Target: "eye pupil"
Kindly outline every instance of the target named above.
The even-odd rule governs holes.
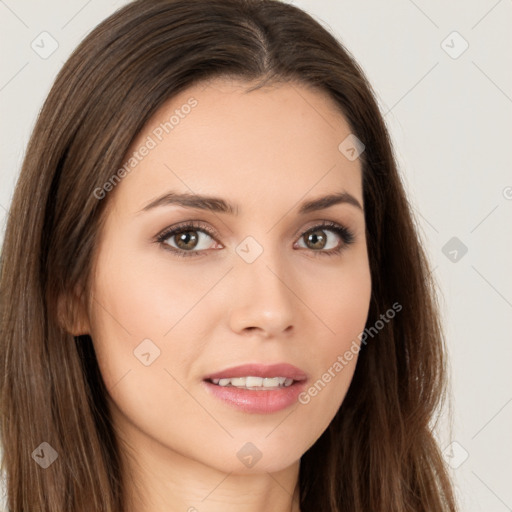
[[[197,244],[198,238],[196,231],[185,231],[175,235],[177,239],[176,242],[177,246],[183,249],[192,249]],[[187,245],[192,241],[194,243],[191,245]]]
[[[307,240],[306,242],[308,245],[309,241],[312,241],[313,245],[319,241],[320,239],[320,246],[312,247],[315,249],[321,249],[325,247],[326,243],[326,238],[325,233],[321,230],[316,230],[312,232],[310,232],[307,236]],[[320,233],[320,235],[317,234]]]

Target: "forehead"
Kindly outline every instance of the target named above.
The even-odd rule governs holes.
[[[271,202],[278,198],[286,202],[294,202],[305,196],[332,192],[348,191],[362,202],[361,171],[360,160],[348,160],[337,147],[351,132],[350,127],[332,99],[324,92],[296,83],[281,83],[247,92],[250,83],[224,78],[217,78],[193,86],[179,93],[161,107],[135,139],[125,157],[124,162],[128,170],[115,192],[116,207],[140,210],[151,198],[168,190],[221,196],[247,207],[255,200],[261,208],[264,197]]]

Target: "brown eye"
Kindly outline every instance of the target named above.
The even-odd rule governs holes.
[[[193,231],[189,230],[190,231],[183,231],[173,235],[175,238],[175,242],[178,248],[185,250],[189,250],[194,249],[198,242],[199,238],[197,231]]]
[[[335,249],[339,244],[340,235],[335,228],[329,228],[321,226],[317,226],[303,234],[302,239],[304,241],[306,248],[316,251],[328,250]]]
[[[162,245],[166,249],[179,256],[198,256],[206,253],[207,249],[220,248],[216,242],[215,233],[206,224],[193,222],[184,225],[180,225],[173,228],[169,228],[159,235],[155,236],[155,241]]]
[[[324,249],[327,242],[327,238],[324,230],[320,229],[316,229],[316,230],[304,235],[304,238],[308,247],[312,249]]]
[[[328,221],[327,221],[306,231],[297,242],[299,248],[310,249],[316,255],[335,255],[340,253],[355,241],[355,236],[351,230],[344,226]]]

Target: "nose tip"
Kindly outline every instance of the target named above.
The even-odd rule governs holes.
[[[232,330],[239,333],[259,333],[265,337],[280,336],[291,333],[295,320],[295,300],[289,287],[286,283],[287,275],[281,276],[275,271],[261,258],[249,265],[241,265],[232,278],[235,282],[236,291],[233,295],[233,300],[229,319]]]

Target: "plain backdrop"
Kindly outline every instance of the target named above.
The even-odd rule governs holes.
[[[451,435],[447,415],[443,416],[438,436],[454,478],[462,512],[512,512],[512,282],[511,268],[512,174],[511,139],[512,115],[512,3],[507,0],[456,1],[396,0],[384,2],[377,0],[296,0],[290,2],[312,14],[345,45],[361,66],[370,80],[391,133],[401,173],[440,289],[442,310],[449,350],[453,407],[453,427]],[[70,53],[92,28],[127,1],[95,0],[0,0],[1,67],[0,71],[1,155],[0,223],[2,239],[11,198],[27,142],[38,113],[56,75]]]

